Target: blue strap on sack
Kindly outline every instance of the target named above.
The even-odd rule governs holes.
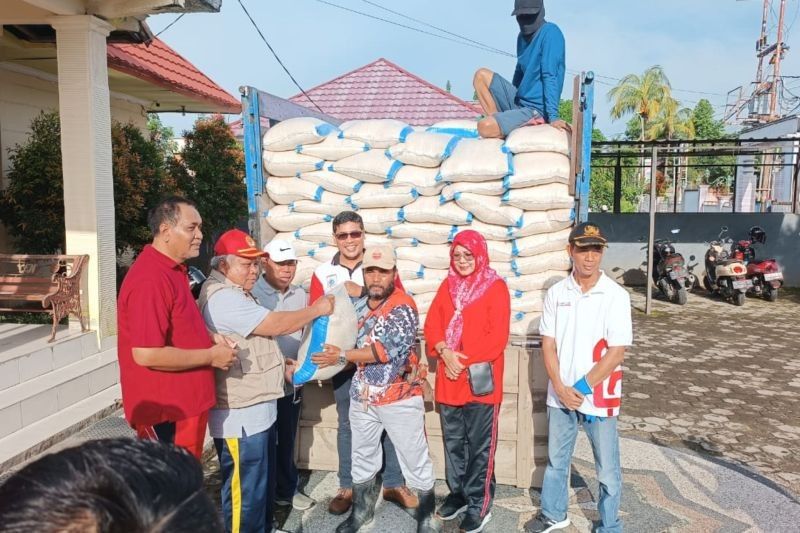
[[[329,316],[322,316],[315,319],[311,327],[311,338],[308,349],[301,367],[293,374],[293,383],[296,387],[302,385],[311,379],[318,369],[318,365],[312,362],[311,356],[316,353],[322,352],[327,335],[329,320]]]

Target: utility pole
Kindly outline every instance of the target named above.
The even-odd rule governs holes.
[[[774,55],[772,56],[771,63],[774,64],[773,79],[770,88],[770,96],[769,121],[779,118],[776,113],[778,112],[779,92],[780,86],[782,82],[781,77],[781,63],[783,56],[784,43],[782,43],[784,24],[786,0],[781,0],[779,14],[777,33]]]

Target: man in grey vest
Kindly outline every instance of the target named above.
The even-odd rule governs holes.
[[[259,271],[259,259],[266,254],[258,248],[252,238],[240,230],[235,229],[224,232],[215,245],[211,272],[201,291],[198,304],[209,330],[226,335],[238,344],[238,359],[229,370],[215,372],[217,405],[209,414],[209,429],[217,450],[222,476],[221,496],[224,524],[228,532],[259,532],[272,530],[272,483],[269,478],[270,463],[275,461],[275,424],[277,416],[276,400],[284,396],[284,383],[290,382],[294,366],[282,356],[274,337],[298,331],[319,316],[328,315],[333,312],[333,298],[322,298],[307,308],[296,311],[270,311],[259,305],[250,292],[255,284]]]

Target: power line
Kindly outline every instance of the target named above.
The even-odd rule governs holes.
[[[180,20],[186,13],[185,11],[184,13],[182,13],[175,19],[155,35],[156,38],[166,31]]]
[[[274,57],[295,85],[308,100],[311,103],[322,113],[325,113],[310,97],[291,73],[277,54],[264,35],[244,5],[242,0],[238,0],[238,2],[244,12],[258,33],[262,40],[267,46]]]

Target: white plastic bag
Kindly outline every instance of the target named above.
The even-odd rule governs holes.
[[[504,226],[513,226],[518,227],[522,222],[523,210],[514,206],[506,205],[501,202],[501,197],[493,196],[486,196],[469,193],[456,193],[455,198],[455,202],[462,208],[470,212],[478,219],[486,223]]]
[[[360,141],[349,139],[339,138],[338,132],[327,136],[322,142],[315,144],[305,144],[297,147],[296,151],[299,153],[323,159],[327,161],[336,161],[371,149],[368,144]]]
[[[449,201],[454,199],[456,194],[460,192],[464,192],[492,196],[500,196],[506,192],[507,188],[504,183],[504,180],[493,180],[495,181],[475,182],[461,182],[449,184],[442,189],[441,198],[444,201]]]
[[[393,179],[402,166],[401,162],[393,160],[387,157],[384,150],[370,150],[340,160],[333,163],[328,166],[328,170],[334,171],[351,177],[360,181],[371,183],[384,183]]]
[[[544,123],[543,125],[527,126],[516,129],[509,134],[504,145],[514,154],[528,152],[554,152],[566,155],[569,155],[569,136],[566,131],[560,130]]]
[[[549,252],[528,257],[518,257],[511,261],[512,268],[516,273],[521,275],[534,274],[545,272],[549,270],[558,270],[565,271],[570,268],[570,258],[565,249],[560,251]]]
[[[266,188],[268,196],[275,202],[279,204],[288,204],[295,201],[304,199],[308,200],[319,201],[322,197],[324,190],[319,186],[299,178],[269,176],[266,181]]]
[[[345,367],[346,363],[332,365],[324,368],[318,368],[311,360],[312,355],[323,351],[325,343],[336,346],[342,350],[349,350],[355,347],[358,331],[358,319],[353,305],[344,285],[340,284],[326,293],[335,296],[334,312],[328,316],[318,317],[304,332],[297,358],[298,367],[294,374],[293,383],[298,386],[313,380],[321,380],[330,379]]]
[[[354,209],[373,208],[382,208],[391,207],[398,208],[409,204],[415,200],[419,195],[413,187],[406,185],[392,185],[388,187],[383,185],[367,183],[360,188],[359,192],[355,193],[348,197],[348,202],[352,205]]]
[[[354,120],[348,121],[340,125],[340,137],[347,139],[352,139],[364,142],[370,145],[371,148],[378,149],[385,149],[400,142],[404,141],[407,136],[414,131],[412,127],[401,121],[392,119],[373,119],[371,120]]]
[[[398,259],[413,261],[422,264],[425,268],[440,269],[448,268],[450,263],[448,248],[440,245],[421,244],[415,247],[401,247],[396,249],[396,254]]]
[[[570,179],[570,159],[562,154],[545,152],[546,153],[523,153],[514,156],[514,174],[505,177],[503,181],[505,187],[515,189],[555,183],[561,183],[568,184]]]
[[[567,228],[556,232],[537,234],[521,238],[514,241],[516,251],[518,256],[523,257],[533,256],[542,253],[551,252],[566,249],[571,228]]]
[[[575,201],[573,197],[569,195],[569,190],[568,185],[560,183],[550,183],[550,184],[520,189],[512,189],[503,194],[502,199],[503,203],[528,211],[536,211],[558,209],[566,209],[574,206]]]
[[[329,134],[338,132],[336,127],[316,118],[308,117],[298,117],[289,119],[279,122],[267,130],[263,137],[262,147],[267,150],[278,152],[279,151],[295,150],[298,145],[311,144],[322,142]]]
[[[295,151],[276,152],[270,151],[263,151],[263,163],[266,173],[272,176],[293,177],[304,172],[309,172],[322,169],[324,164],[324,160],[306,155],[296,153]]]
[[[416,238],[420,243],[433,244],[446,244],[451,241],[459,227],[447,224],[425,223],[410,223],[406,222],[387,229],[387,234],[394,238],[404,239],[405,238]]]
[[[473,219],[473,215],[453,202],[447,202],[441,205],[438,197],[429,197],[421,196],[412,203],[400,209],[400,218],[405,221],[417,223],[434,223],[450,225],[465,225],[470,223]]]
[[[311,213],[292,213],[287,205],[277,205],[266,212],[266,220],[270,227],[280,232],[292,232],[302,227],[317,223],[326,222],[330,222],[331,217],[327,215]]]
[[[519,227],[510,229],[511,233],[514,238],[519,238],[541,233],[554,232],[569,227],[573,225],[573,209],[555,209],[547,211],[530,211],[524,213],[522,223]]]
[[[423,132],[414,132],[409,134],[404,142],[396,144],[388,149],[388,154],[394,159],[398,160],[407,165],[414,165],[422,167],[434,168],[440,166],[442,162],[451,155],[461,137],[439,133]]]
[[[500,180],[504,177],[513,173],[513,162],[512,155],[504,151],[502,139],[464,139],[458,144],[450,157],[442,163],[440,173],[442,180],[448,182],[458,182],[467,181],[474,182]]]
[[[446,184],[443,181],[437,180],[438,174],[438,168],[427,168],[410,165],[404,165],[397,173],[391,185],[408,185],[414,187],[420,195],[427,196],[433,196],[438,195]]]
[[[358,180],[340,173],[324,169],[322,170],[304,173],[300,175],[301,178],[322,187],[327,191],[338,194],[349,195],[359,191],[362,183]]]

